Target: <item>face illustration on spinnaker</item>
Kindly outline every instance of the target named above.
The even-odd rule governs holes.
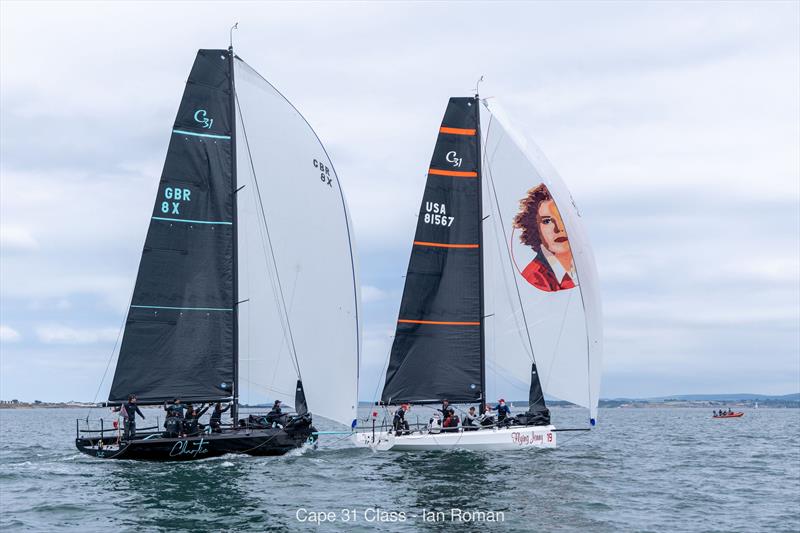
[[[520,200],[520,209],[513,220],[512,243],[512,255],[516,264],[517,260],[514,253],[514,237],[516,230],[520,230],[519,242],[537,255],[522,270],[517,263],[517,269],[525,280],[542,291],[551,292],[574,288],[577,284],[573,258],[568,237],[556,203],[545,185],[541,184],[528,191],[526,196]]]

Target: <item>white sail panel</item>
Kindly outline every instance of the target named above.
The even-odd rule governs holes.
[[[238,196],[239,232],[239,300],[247,300],[239,306],[240,398],[251,403],[265,399],[280,399],[294,405],[295,386],[299,371],[310,413],[350,425],[356,418],[360,338],[358,286],[350,218],[337,175],[320,140],[302,116],[279,92],[246,63],[237,58],[235,65],[237,116],[237,170],[241,189]]]
[[[482,121],[484,145],[483,174],[485,186],[484,213],[489,216],[484,226],[484,255],[486,279],[487,350],[492,350],[486,357],[495,367],[506,370],[513,376],[527,380],[534,357],[545,394],[589,408],[591,418],[596,419],[600,385],[602,349],[602,314],[595,262],[578,210],[564,183],[533,142],[516,132],[503,112],[493,100],[483,103],[488,112]]]

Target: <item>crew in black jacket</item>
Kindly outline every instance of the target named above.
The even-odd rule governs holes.
[[[395,431],[397,436],[404,434],[408,434],[410,428],[409,427],[408,423],[405,419],[405,411],[409,408],[408,404],[402,404],[396,411],[394,415],[393,422],[393,427]]]
[[[222,408],[220,402],[217,402],[214,409],[211,414],[209,424],[213,433],[221,433],[221,418],[222,414],[231,408],[232,404],[228,404],[225,408]]]
[[[135,438],[136,428],[136,422],[135,417],[137,413],[144,420],[144,416],[136,403],[137,399],[135,395],[132,394],[128,396],[128,401],[122,404],[119,408],[115,408],[114,411],[122,412],[121,413],[123,417],[124,429],[123,439],[127,441]]]

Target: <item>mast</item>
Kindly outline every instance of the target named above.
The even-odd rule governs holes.
[[[475,103],[474,107],[476,126],[476,133],[477,155],[476,171],[478,175],[478,196],[479,230],[478,234],[479,254],[479,284],[480,306],[480,366],[481,370],[480,381],[481,402],[479,415],[483,415],[487,399],[486,386],[486,361],[485,336],[484,273],[483,211],[482,192],[483,187],[482,176],[481,141],[480,114],[480,102],[476,86]]]
[[[239,376],[238,353],[239,349],[238,328],[238,228],[237,205],[237,163],[236,140],[236,113],[234,71],[234,55],[231,38],[231,43],[228,49],[229,81],[229,93],[231,124],[231,134],[230,138],[231,148],[231,169],[232,205],[233,221],[232,230],[233,266],[232,270],[233,284],[233,394],[231,412],[232,421],[236,424],[238,415],[239,387]]]

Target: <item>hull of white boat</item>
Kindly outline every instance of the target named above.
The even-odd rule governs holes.
[[[556,448],[557,434],[553,425],[546,426],[522,426],[486,429],[475,431],[442,432],[438,433],[419,432],[398,436],[391,432],[374,432],[369,431],[359,432],[354,435],[355,444],[360,447],[368,447],[378,451],[416,451],[454,449],[477,450],[510,450],[534,448]]]

